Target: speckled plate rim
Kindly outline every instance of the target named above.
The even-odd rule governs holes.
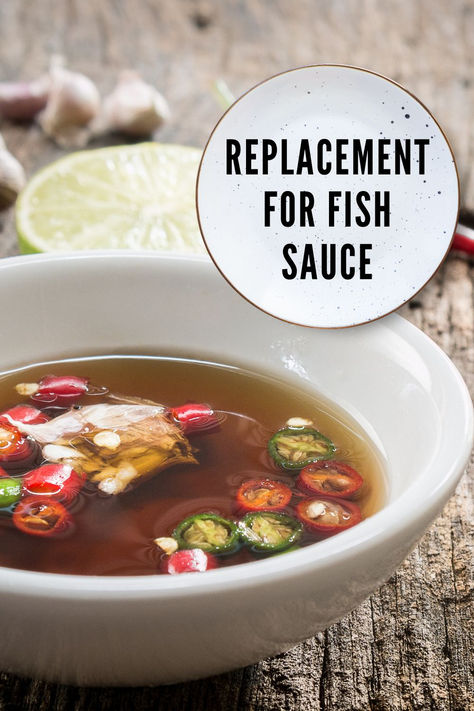
[[[331,63],[303,65],[274,74],[251,87],[238,98],[222,115],[211,132],[203,150],[197,174],[195,196],[197,219],[202,238],[211,259],[223,277],[238,294],[252,305],[272,317],[294,325],[310,328],[329,330],[335,329],[351,328],[375,322],[395,312],[410,300],[418,295],[437,273],[447,257],[451,248],[459,218],[460,207],[460,182],[459,173],[453,149],[445,132],[435,117],[428,108],[416,95],[394,80],[378,72],[354,65]],[[421,106],[428,114],[438,128],[444,139],[451,154],[455,171],[457,184],[457,209],[451,236],[447,249],[438,266],[427,280],[420,287],[398,306],[384,314],[357,324],[350,324],[346,326],[319,326],[291,321],[282,318],[271,312],[264,309],[239,291],[223,271],[215,259],[206,240],[200,216],[199,205],[199,184],[202,166],[208,146],[214,134],[225,117],[234,106],[255,89],[275,78],[304,69],[315,69],[324,67],[341,68],[364,72],[380,78],[402,90]]]

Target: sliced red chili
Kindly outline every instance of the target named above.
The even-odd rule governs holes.
[[[4,467],[8,469],[17,468],[21,465],[27,466],[28,462],[31,462],[35,454],[33,443],[21,433],[19,429],[13,425],[3,420],[0,423],[0,461]]]
[[[252,480],[243,483],[237,493],[237,502],[240,508],[247,511],[261,511],[259,510],[272,511],[281,509],[289,504],[292,494],[291,490],[284,484],[280,482],[271,480]]]
[[[25,424],[39,424],[44,423],[50,420],[50,417],[39,409],[29,405],[17,405],[5,411],[0,414],[0,421],[5,421],[10,422],[10,420],[21,422]]]
[[[179,422],[185,434],[189,435],[206,431],[216,428],[219,423],[214,411],[207,404],[193,403],[185,403],[187,404],[172,408],[171,413],[174,419]]]
[[[311,531],[328,535],[331,535],[347,529],[355,525],[361,521],[362,516],[359,506],[354,502],[346,500],[337,500],[319,497],[301,501],[297,506],[297,515],[301,522]]]
[[[363,484],[363,480],[356,470],[348,465],[338,461],[319,461],[308,465],[301,471],[297,479],[297,485],[301,490],[310,494],[322,495],[334,498],[349,498],[358,491],[359,491]]]
[[[27,473],[23,479],[23,489],[27,494],[44,497],[48,497],[60,500],[71,501],[79,492],[83,486],[84,480],[70,465],[57,463],[59,464],[46,464]]]
[[[74,404],[79,398],[87,392],[88,388],[88,379],[75,376],[44,376],[39,383],[39,391],[31,398],[35,401],[53,403],[60,405],[67,406]]]
[[[88,379],[72,375],[64,375],[60,376],[48,375],[42,378],[38,383],[21,383],[16,386],[17,391],[21,394],[30,396],[33,401],[37,402],[67,406],[73,404],[83,395],[88,391]]]
[[[474,238],[472,235],[472,230],[464,226],[458,225],[458,230],[454,236],[453,241],[450,249],[462,251],[470,255],[474,255]]]
[[[178,550],[167,559],[164,564],[164,568],[167,573],[173,575],[190,572],[202,572],[213,569],[217,567],[217,561],[215,557],[199,548],[194,549]]]
[[[20,531],[32,535],[43,537],[55,536],[66,531],[72,525],[72,519],[69,513],[61,503],[50,499],[46,500],[40,497],[30,496],[19,501],[13,513],[13,523]]]

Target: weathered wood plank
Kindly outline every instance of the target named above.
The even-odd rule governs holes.
[[[118,68],[135,67],[160,87],[169,98],[175,117],[158,138],[202,146],[220,113],[208,90],[211,79],[223,76],[237,95],[270,74],[298,65],[321,62],[350,63],[374,69],[397,80],[416,93],[435,113],[454,145],[460,169],[464,205],[474,208],[474,126],[473,122],[474,4],[471,0],[421,0],[410,3],[399,0],[378,3],[373,0],[298,1],[272,0],[176,0],[172,1],[98,0],[94,3],[46,0],[9,0],[0,4],[0,77],[32,77],[45,68],[52,51],[66,54],[71,65],[91,75],[103,91],[111,88]],[[469,670],[472,641],[469,624],[472,620],[470,526],[472,511],[470,479],[465,477],[441,516],[390,581],[349,616],[323,633],[281,656],[221,677],[159,689],[113,690],[76,689],[0,675],[0,710],[121,711],[127,709],[179,711],[235,710],[408,711],[465,711],[473,706],[474,689]],[[434,279],[402,313],[431,336],[454,360],[473,389],[474,385],[474,318],[472,262],[452,256]],[[25,165],[28,174],[62,154],[33,127],[2,126],[10,147]],[[0,216],[0,254],[7,255],[17,251],[11,212]]]

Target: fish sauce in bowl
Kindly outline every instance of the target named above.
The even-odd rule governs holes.
[[[383,507],[387,494],[382,459],[363,429],[336,406],[298,386],[237,367],[181,358],[142,356],[101,356],[44,363],[0,374],[0,565],[40,572],[86,575],[148,575],[196,572],[262,559],[312,544],[350,528]]]

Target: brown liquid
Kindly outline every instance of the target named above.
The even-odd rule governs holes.
[[[285,473],[275,465],[267,453],[267,439],[291,417],[298,416],[312,419],[316,427],[337,444],[336,458],[353,466],[364,477],[364,485],[357,499],[365,518],[381,508],[385,498],[385,486],[382,466],[373,446],[361,429],[336,407],[287,383],[240,369],[195,361],[166,358],[117,356],[73,360],[38,365],[0,376],[0,411],[24,401],[15,392],[14,385],[19,382],[35,382],[47,374],[71,374],[88,377],[94,385],[107,386],[110,391],[147,398],[173,407],[188,401],[203,402],[227,414],[218,432],[192,437],[192,445],[197,448],[199,465],[179,465],[159,473],[140,483],[133,490],[114,496],[108,496],[98,491],[95,484],[88,482],[82,491],[68,507],[76,524],[64,538],[40,538],[20,532],[14,527],[9,509],[0,509],[0,565],[44,572],[99,575],[146,575],[160,572],[160,552],[153,542],[154,537],[170,536],[175,526],[188,515],[210,511],[228,518],[238,518],[234,497],[240,485],[248,479],[267,478],[282,481],[295,491],[295,495],[285,511],[291,515],[302,495],[295,487],[296,474]],[[237,553],[219,557],[219,566],[225,566],[263,558],[243,546]],[[307,545],[318,540],[317,536],[306,532],[298,545]],[[80,404],[94,404],[100,402],[100,395],[82,397]]]

